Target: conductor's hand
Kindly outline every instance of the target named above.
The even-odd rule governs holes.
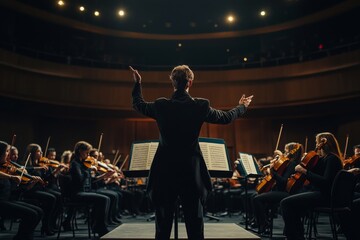
[[[245,97],[245,95],[244,93],[239,101],[239,105],[244,104],[246,108],[247,107],[250,105],[250,104],[252,100],[253,96],[254,95],[248,96],[250,97]]]
[[[133,73],[133,77],[135,82],[140,83],[141,81],[141,76],[138,71],[138,70],[133,69],[130,65],[129,67],[130,69]]]

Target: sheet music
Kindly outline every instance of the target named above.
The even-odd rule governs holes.
[[[254,160],[252,155],[247,154],[243,153],[240,153],[239,152],[242,165],[243,166],[246,173],[246,175],[253,174],[258,174],[257,170],[255,166]]]
[[[129,165],[129,170],[142,170],[146,169],[146,168],[147,158],[149,151],[149,143],[139,143],[133,145],[132,156],[130,166]]]
[[[129,168],[129,170],[133,171],[134,170],[149,170],[150,168],[155,154],[159,143],[157,142],[145,142],[143,143],[137,143],[133,145],[131,160]]]
[[[227,156],[224,144],[213,143],[205,142],[200,142],[200,148],[203,154],[205,162],[207,166],[208,170],[228,171],[229,169],[228,163]]]
[[[159,142],[151,142],[149,145],[149,150],[147,158],[146,170],[148,170],[152,167],[151,166],[152,163],[156,152],[159,144]]]
[[[225,143],[207,142],[199,142],[201,150],[203,154],[206,165],[208,170],[221,171],[229,171],[229,166],[227,153]],[[150,170],[152,162],[159,144],[159,142],[155,141],[151,142],[149,141],[147,142],[137,142],[132,145],[132,150],[130,162],[129,171],[144,170]]]

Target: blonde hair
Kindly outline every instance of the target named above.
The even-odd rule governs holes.
[[[335,155],[341,160],[342,160],[342,156],[337,139],[335,137],[332,133],[328,132],[324,132],[322,133],[318,133],[316,136],[316,142],[319,143],[325,141],[324,146],[323,144],[322,148],[325,154],[331,153]]]
[[[170,75],[170,79],[171,79],[175,88],[175,89],[182,90],[186,89],[186,88],[188,81],[193,80],[194,78],[194,74],[188,65],[180,65],[175,67],[174,67]]]

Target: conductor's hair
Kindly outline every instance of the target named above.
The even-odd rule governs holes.
[[[190,68],[186,65],[181,65],[174,67],[174,68],[171,73],[170,78],[172,81],[175,89],[179,90],[183,90],[186,89],[187,84],[189,80],[193,80],[194,78],[194,74]]]

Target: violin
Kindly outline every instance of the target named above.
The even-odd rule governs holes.
[[[42,165],[51,166],[49,167],[57,168],[61,165],[65,167],[67,166],[62,165],[59,161],[55,160],[52,160],[45,157],[43,157],[39,160],[39,164]]]
[[[304,168],[308,170],[311,170],[317,165],[319,158],[317,151],[321,149],[326,142],[326,138],[323,138],[319,144],[315,149],[314,151],[311,151],[304,155],[300,163],[300,165]],[[292,194],[296,192],[307,182],[305,174],[298,172],[297,172],[290,177],[287,182],[286,189],[288,193]]]
[[[359,163],[360,159],[360,155],[358,154],[359,155],[354,155],[351,157],[345,160],[344,159],[343,165],[344,169],[350,169],[355,167],[355,165]]]
[[[0,166],[0,171],[10,175],[19,176],[21,176],[21,182],[22,184],[26,184],[35,179],[33,176],[27,173],[23,172],[23,169],[21,168],[16,167],[16,166],[9,162],[7,162]],[[45,184],[41,179],[40,183],[44,185]]]
[[[83,164],[88,168],[92,168],[90,167],[95,166],[97,170],[103,173],[107,173],[109,171],[114,171],[106,164],[102,162],[97,161],[94,157],[88,156],[83,162]]]

